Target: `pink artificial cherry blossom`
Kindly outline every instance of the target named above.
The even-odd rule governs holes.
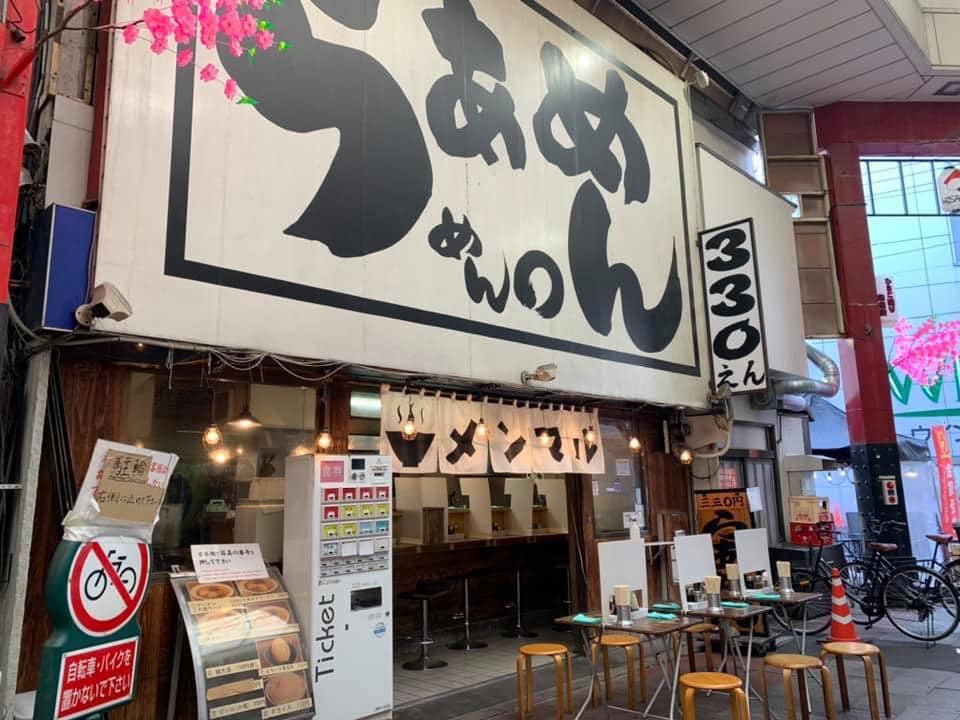
[[[226,81],[224,89],[224,94],[227,99],[232,101],[236,97],[238,90],[238,84],[232,77]]]
[[[256,42],[260,50],[269,50],[274,44],[274,33],[267,30],[260,30],[256,36]]]
[[[245,37],[252,37],[258,32],[258,22],[256,17],[251,14],[245,14],[242,18],[242,23],[243,33]]]
[[[135,43],[139,36],[140,30],[138,25],[129,25],[123,28],[122,35],[124,42],[129,45]]]
[[[212,82],[217,78],[219,71],[216,67],[209,63],[203,67],[200,72],[200,79],[204,82]]]
[[[920,325],[915,331],[911,323],[905,319],[900,320],[895,327],[895,335],[892,351],[891,366],[900,368],[913,380],[923,386],[934,385],[960,358],[960,321],[949,321],[938,324],[930,317]]]
[[[177,63],[178,67],[185,67],[191,63],[193,59],[193,54],[192,50],[188,49],[183,49],[178,52],[177,57]]]

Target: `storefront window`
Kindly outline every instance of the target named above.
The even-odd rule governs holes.
[[[212,389],[192,381],[169,379],[164,375],[132,372],[126,394],[123,424],[126,442],[176,453],[181,457],[168,489],[153,538],[155,570],[168,569],[171,565],[189,562],[189,545],[203,543],[260,542],[267,562],[280,562],[282,549],[283,474],[286,456],[312,452],[315,439],[316,390],[305,388],[241,383],[215,382]],[[203,434],[213,422],[219,430],[223,440],[214,446],[204,447]],[[248,422],[235,422],[242,414]]]
[[[626,532],[629,514],[637,513],[641,528],[646,526],[644,491],[642,476],[642,457],[639,452],[630,448],[630,440],[635,434],[633,421],[628,418],[606,417],[601,416],[600,425],[605,461],[605,472],[601,475],[588,476],[587,481],[592,483],[595,529],[598,535]]]

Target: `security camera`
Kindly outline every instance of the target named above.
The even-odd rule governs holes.
[[[707,89],[710,84],[710,79],[708,74],[701,69],[696,69],[693,74],[693,83],[698,89],[703,90]]]
[[[76,322],[85,327],[90,327],[95,319],[108,319],[116,321],[121,321],[129,317],[132,313],[132,308],[130,304],[117,288],[110,283],[106,282],[95,287],[92,294],[91,302],[78,307],[75,312]]]

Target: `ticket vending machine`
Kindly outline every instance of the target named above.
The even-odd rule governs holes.
[[[287,458],[285,474],[283,576],[308,642],[310,668],[316,705],[326,720],[368,720],[391,717],[393,700],[392,522],[392,469],[389,457],[307,455]]]

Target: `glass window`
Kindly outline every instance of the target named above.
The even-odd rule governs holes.
[[[153,539],[155,569],[168,569],[172,564],[189,563],[189,545],[201,543],[260,542],[267,562],[279,562],[282,549],[283,466],[287,455],[312,453],[315,439],[316,391],[308,388],[239,383],[217,382],[212,389],[192,380],[169,379],[164,375],[135,372],[129,377],[124,410],[125,442],[176,453],[180,459],[168,488]],[[210,448],[203,445],[204,431],[215,422],[223,440]],[[248,422],[229,422],[243,415]]]
[[[642,478],[642,456],[630,448],[629,441],[635,434],[633,421],[628,418],[600,417],[600,430],[603,443],[605,466],[605,474],[587,476],[587,481],[592,482],[595,530],[596,534],[625,533],[624,515],[637,512],[641,527],[646,527],[644,492]]]

